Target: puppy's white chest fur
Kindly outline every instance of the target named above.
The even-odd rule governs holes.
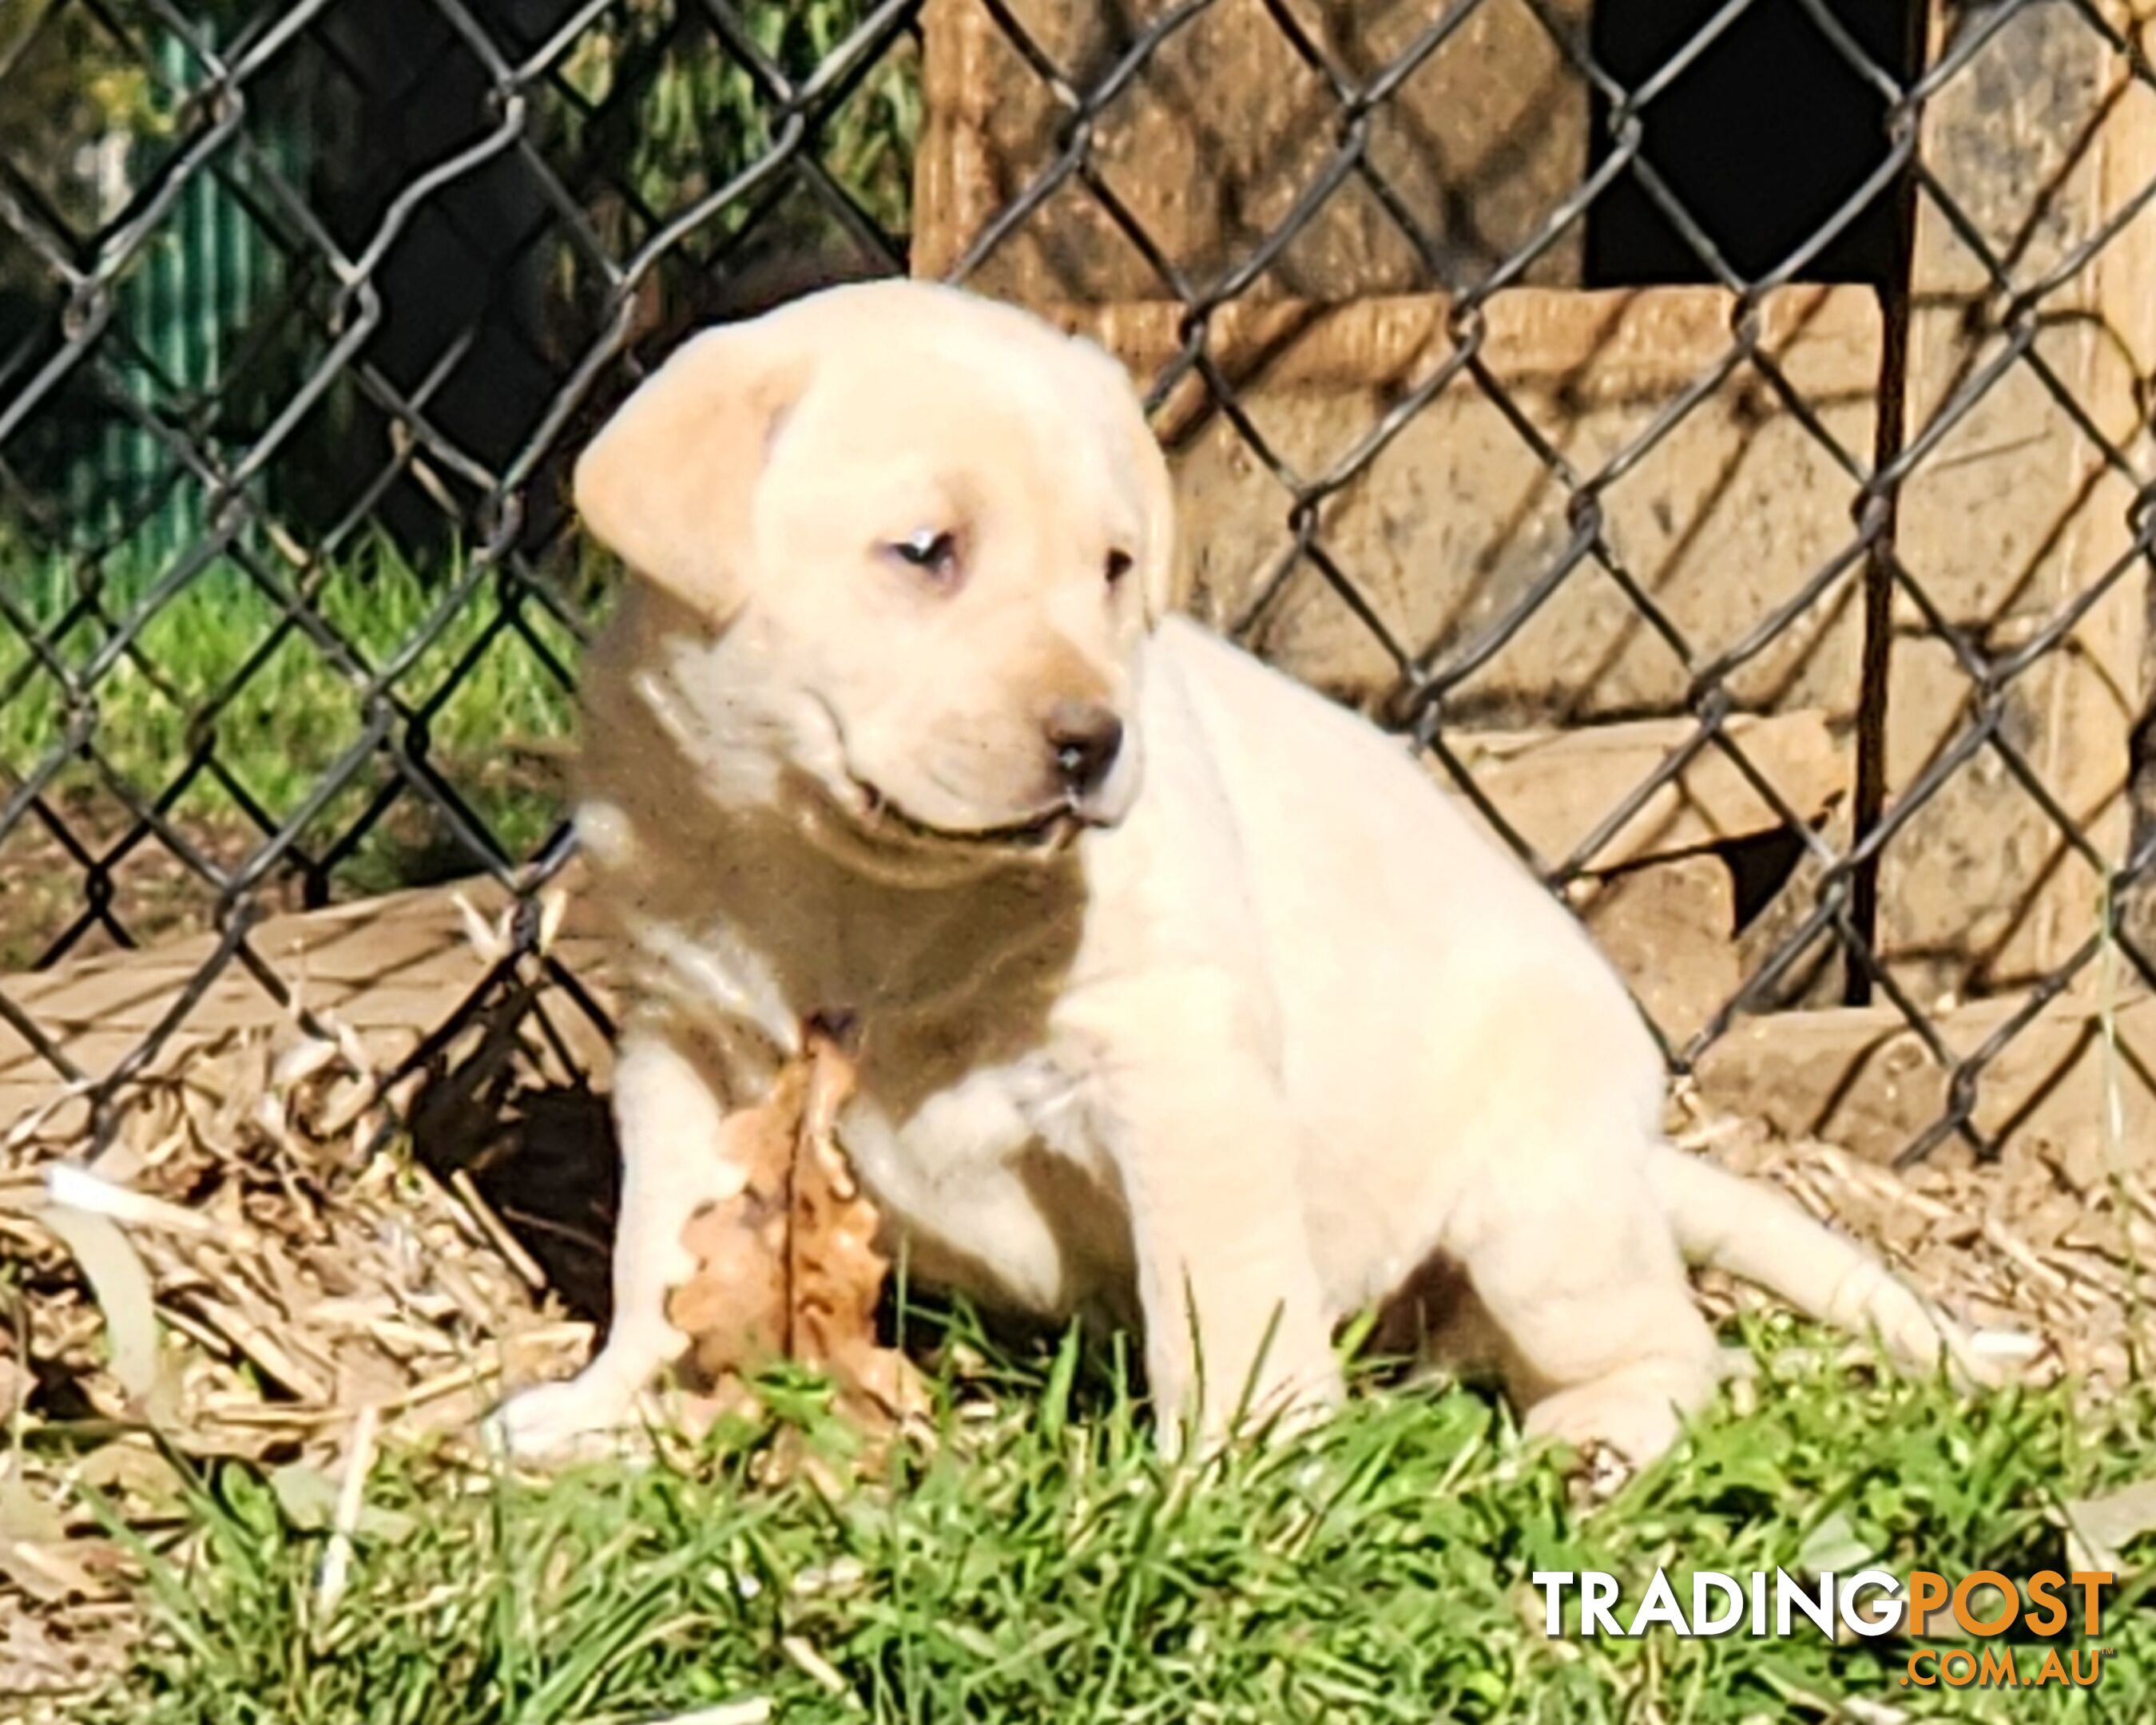
[[[1132,1301],[1127,1214],[1118,1184],[1086,1103],[1085,1079],[1070,1061],[1045,1049],[1009,1063],[980,1068],[925,1099],[903,1124],[895,1124],[873,1093],[857,1097],[841,1119],[841,1136],[855,1169],[909,1252],[914,1270],[927,1281],[960,1287],[994,1304],[1050,1317],[1076,1310],[1100,1309],[1128,1317]]]

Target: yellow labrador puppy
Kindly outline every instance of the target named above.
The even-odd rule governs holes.
[[[1166,610],[1173,539],[1168,471],[1119,366],[1024,313],[931,285],[889,282],[834,289],[692,340],[605,427],[575,472],[583,523],[640,578],[589,673],[580,827],[633,969],[615,1100],[624,1170],[611,1337],[583,1375],[513,1399],[498,1420],[513,1450],[551,1452],[634,1420],[644,1387],[681,1349],[665,1302],[691,1267],[680,1233],[698,1205],[739,1190],[721,1131],[819,1018],[854,1025],[860,1083],[840,1128],[858,1172],[926,1279],[1047,1318],[1078,1312],[1139,1325],[1165,1444],[1219,1435],[1243,1405],[1310,1410],[1341,1395],[1332,1332],[1342,1316],[1404,1287],[1446,1290],[1422,1315],[1443,1339],[1481,1341],[1537,1431],[1650,1458],[1711,1393],[1718,1352],[1688,1289],[1682,1256],[1712,1260],[1928,1366],[1943,1335],[1917,1299],[1856,1248],[1782,1201],[1662,1144],[1661,1062],[1620,981],[1573,919],[1430,783],[1398,741]]]

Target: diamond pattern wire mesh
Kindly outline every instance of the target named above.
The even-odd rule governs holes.
[[[2105,131],[2156,96],[2138,21],[2093,0],[1885,9],[1827,0],[1740,0],[1627,10],[1615,0],[1477,0],[1363,9],[1275,0],[40,0],[0,29],[0,873],[8,880],[7,968],[46,966],[193,925],[218,937],[192,982],[117,1064],[88,1071],[0,979],[0,1023],[104,1119],[230,966],[287,1003],[295,982],[250,935],[267,911],[481,869],[522,896],[513,948],[462,1015],[526,1006],[543,983],[601,1009],[538,938],[537,896],[571,855],[549,753],[610,577],[578,546],[562,501],[567,456],[683,331],[834,279],[924,269],[1092,325],[1129,304],[1164,311],[1147,396],[1187,463],[1213,448],[1264,507],[1222,624],[1267,651],[1297,606],[1357,632],[1352,696],[1407,735],[1561,891],[1591,887],[1604,847],[1706,762],[1723,762],[1789,838],[1738,987],[1665,1043],[1683,1070],[1756,1011],[1852,1001],[1889,1008],[1949,1074],[1946,1107],[1905,1149],[1991,1141],[1976,1118],[1986,1072],[2051,1003],[2112,967],[2151,980],[2132,913],[2156,839],[2120,792],[2096,804],[2063,784],[2056,737],[2023,722],[2035,680],[2078,653],[2092,618],[2139,600],[2153,532],[2144,391],[2130,425],[2092,403],[2065,341],[2103,322],[2092,283],[2128,267],[2155,190]],[[1787,580],[1708,629],[1638,553],[1632,498],[1735,402],[1793,428],[1780,448],[1843,512]],[[2096,471],[2063,510],[2123,499],[2055,602],[1975,607],[1943,594],[1907,520],[1912,486],[1973,456],[1959,443],[2029,391]],[[1347,518],[1439,415],[1468,413],[1537,477],[1532,555],[1433,627],[1374,589]],[[1895,953],[1895,861],[1977,781],[2024,800],[2020,830],[2089,889],[2087,917],[2009,977]],[[1524,397],[1515,308],[1596,289],[1602,309],[1677,283],[1722,320],[1695,367],[1598,443]],[[1542,855],[1485,790],[1476,740],[1490,724],[1684,721],[1560,855]],[[1354,422],[1285,437],[1263,331],[1359,303],[1422,325],[1422,361],[1349,396]],[[1830,626],[1852,642],[1835,722],[1854,767],[1835,817],[1792,801],[1741,721],[1775,710],[1777,666]],[[1842,412],[1789,356],[1792,284],[1856,279],[1876,287],[1875,412]],[[1767,100],[1775,75],[1839,90],[1840,165],[1805,181],[1807,142],[1748,154],[1656,141]],[[2094,205],[2064,223],[1972,121],[2032,43],[2046,52],[2039,141],[2062,176],[2104,158]],[[1894,740],[1897,667],[1916,655],[1957,699],[1913,755]],[[1601,699],[1552,653],[1617,652],[1613,630],[1661,665],[1648,693]],[[1974,1045],[1943,1029],[1939,979],[1999,998]],[[1955,306],[1958,368],[1926,357],[1931,289]],[[1591,589],[1604,638],[1548,632]],[[1970,896],[1969,923],[2010,938],[2025,914]],[[1445,580],[1426,522],[1404,555],[1417,580]],[[1701,91],[1751,78],[1736,106],[1700,108]],[[1770,517],[1789,469],[1741,505]],[[505,764],[504,731],[548,745]]]

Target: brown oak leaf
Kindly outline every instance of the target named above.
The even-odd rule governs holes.
[[[890,1262],[876,1246],[879,1214],[855,1179],[836,1135],[838,1117],[855,1084],[853,1062],[829,1037],[815,1031],[805,1037],[803,1052],[782,1068],[763,1103],[730,1116],[717,1153],[745,1175],[737,1195],[698,1211],[682,1236],[699,1268],[671,1297],[668,1315],[690,1340],[689,1364],[702,1384],[719,1386],[783,1357],[822,1369],[834,1380],[842,1407],[867,1425],[884,1426],[925,1411],[926,1398],[916,1371],[901,1353],[876,1344],[874,1314]]]

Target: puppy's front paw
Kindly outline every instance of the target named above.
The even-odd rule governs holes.
[[[1644,1468],[1674,1446],[1683,1427],[1675,1399],[1651,1385],[1610,1383],[1579,1386],[1548,1395],[1528,1410],[1523,1426],[1529,1439],[1548,1438],[1569,1445],[1587,1458],[1599,1451],[1613,1452],[1633,1469]]]
[[[559,1465],[619,1457],[633,1452],[640,1430],[634,1418],[634,1396],[623,1395],[614,1385],[588,1372],[568,1380],[540,1385],[515,1395],[501,1405],[485,1422],[485,1433],[490,1447],[516,1461]]]

